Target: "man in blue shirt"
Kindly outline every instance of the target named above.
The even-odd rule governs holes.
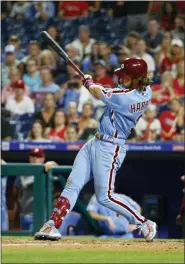
[[[133,236],[132,232],[137,229],[137,226],[135,225],[130,224],[127,219],[123,216],[121,215],[117,215],[117,213],[109,208],[102,205],[98,202],[95,193],[91,198],[88,204],[87,209],[87,210],[93,219],[97,220],[100,227],[103,233],[104,234],[100,237],[106,238],[110,237],[125,238],[133,238]],[[124,200],[125,202],[129,203],[131,208],[133,208],[140,213],[141,209],[139,205],[129,197],[125,195],[120,194],[120,195]]]

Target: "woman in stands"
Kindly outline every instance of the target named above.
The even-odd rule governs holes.
[[[41,120],[44,127],[44,128],[51,127],[49,128],[53,127],[54,121],[55,108],[55,104],[54,95],[51,93],[47,93],[44,98],[44,108],[40,111],[35,114],[35,119],[40,120]]]
[[[25,140],[28,141],[36,141],[41,142],[50,141],[44,137],[44,128],[42,122],[40,120],[36,120],[32,125],[31,131],[30,132],[30,136]]]
[[[61,109],[57,109],[54,116],[54,125],[52,129],[48,128],[46,133],[48,133],[48,138],[53,141],[65,141],[66,135],[66,120],[67,120],[65,112]]]
[[[174,88],[175,96],[179,98],[183,98],[185,97],[185,93],[184,76],[184,61],[182,61],[177,64],[177,75],[175,79],[174,80]]]

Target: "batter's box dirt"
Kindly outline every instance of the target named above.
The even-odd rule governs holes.
[[[112,239],[114,240],[108,239],[85,239],[73,238],[67,239],[69,238],[64,238],[59,241],[38,241],[31,238],[25,239],[18,238],[18,239],[13,238],[9,238],[5,237],[7,238],[2,238],[2,250],[8,250],[11,248],[24,249],[28,247],[35,248],[46,248],[51,249],[55,248],[68,249],[74,248],[72,249],[91,250],[109,250],[115,251],[119,250],[130,251],[140,251],[165,252],[169,252],[173,251],[184,252],[184,240],[155,240],[151,243],[148,243],[143,240],[122,240],[118,239],[118,240]]]

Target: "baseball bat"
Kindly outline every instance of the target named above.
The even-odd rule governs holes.
[[[72,67],[77,71],[82,78],[84,78],[84,74],[73,62],[66,53],[59,45],[46,31],[42,31],[41,36],[44,41],[61,57]]]

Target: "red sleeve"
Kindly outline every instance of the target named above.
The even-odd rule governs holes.
[[[89,9],[89,5],[87,1],[83,1],[82,3],[81,1],[81,8],[84,12],[85,11]]]

